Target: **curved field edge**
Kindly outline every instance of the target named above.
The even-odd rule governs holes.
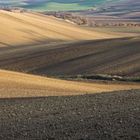
[[[50,78],[40,77],[42,76],[37,76],[26,74],[14,72],[0,70],[0,98],[4,98],[9,97],[7,98],[16,97],[25,97],[52,96],[72,95],[89,94],[105,92],[110,91],[126,90],[133,89],[140,89],[140,85],[138,84],[126,84],[128,83],[120,84],[113,84],[97,83],[93,83],[79,82],[62,80]]]

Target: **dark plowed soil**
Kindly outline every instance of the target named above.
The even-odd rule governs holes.
[[[134,90],[132,91],[124,91],[111,93],[81,96],[61,97],[34,98],[14,99],[0,99],[0,139],[3,140],[139,140],[140,138],[140,90]]]
[[[95,41],[83,41],[75,43],[60,44],[51,46],[46,43],[41,45],[36,46],[22,47],[8,48],[8,50],[1,50],[0,55],[0,68],[3,69],[15,70],[17,71],[33,73],[44,75],[51,75],[55,76],[62,75],[74,75],[83,74],[81,75],[90,74],[108,74],[112,75],[131,76],[140,76],[140,38],[120,38],[118,39],[110,39]]]

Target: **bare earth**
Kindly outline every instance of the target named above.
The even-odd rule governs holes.
[[[101,94],[88,95],[78,96],[56,97],[30,98],[0,99],[0,139],[5,140],[95,140],[93,139],[100,140],[140,140],[140,90],[133,90],[131,91],[126,91],[116,92]]]
[[[50,75],[54,76],[65,75],[65,76],[70,75],[75,75],[82,74],[80,75],[91,74],[108,74],[113,75],[132,76],[136,76],[140,77],[140,46],[139,48],[140,41],[140,37],[128,37],[126,38],[110,39],[90,41],[85,41],[58,43],[53,44],[43,43],[39,45],[30,45],[19,47],[21,46],[14,47],[2,48],[0,52],[0,68],[5,69],[23,72],[29,73],[33,73],[43,75]]]

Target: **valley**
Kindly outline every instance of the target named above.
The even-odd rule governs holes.
[[[49,1],[6,1],[4,2],[0,0],[0,6],[5,8],[0,9],[0,19],[1,23],[0,30],[0,139],[5,140],[32,140],[84,140],[103,139],[108,140],[139,139],[140,105],[140,40],[140,27],[133,25],[139,24],[138,17],[134,20],[130,17],[135,17],[134,11],[130,14],[121,14],[118,19],[113,19],[116,9],[112,14],[114,2],[107,5],[106,11],[102,10],[102,5],[105,1],[72,1],[68,1],[62,4],[63,1],[56,0],[52,3]],[[95,20],[99,19],[100,26],[93,26],[77,24],[68,19],[60,18],[51,14],[46,14],[46,9],[50,8],[53,12],[53,9],[71,10],[77,8],[78,11],[65,11],[74,13],[77,16],[89,16],[96,12],[97,15],[92,17]],[[126,21],[124,26],[118,26],[124,17],[134,22],[129,27]],[[94,9],[86,10],[94,5],[101,7],[98,12]],[[126,8],[127,2],[120,5],[121,10]],[[117,26],[112,25],[110,18],[114,22],[118,21]],[[103,21],[104,20],[110,23],[108,27]],[[118,1],[115,5],[121,4]],[[48,8],[48,3],[50,4]]]

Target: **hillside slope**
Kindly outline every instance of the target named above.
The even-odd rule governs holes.
[[[110,34],[87,30],[81,27],[59,20],[55,18],[35,13],[24,12],[20,12],[14,11],[16,12],[10,12],[2,10],[0,10],[0,19],[1,23],[0,30],[0,47],[8,46],[23,45],[33,43],[39,43],[43,42],[47,43],[53,40],[54,41],[58,41],[63,40],[67,41],[74,40],[87,40],[103,38],[115,37],[118,35],[112,35]]]
[[[127,33],[111,32],[106,30],[100,31],[93,30],[72,24],[62,20],[53,17],[47,16],[41,14],[28,12],[21,12],[15,11],[11,12],[0,10],[0,19],[1,23],[0,30],[0,68],[3,69],[13,70],[23,72],[34,73],[42,75],[53,75],[59,76],[59,75],[96,74],[107,74],[129,76],[140,76],[139,70],[140,66],[139,64],[140,60],[139,37],[124,37],[132,35],[131,33]]]
[[[123,90],[134,89],[138,89],[140,88],[139,84],[107,84],[101,83],[103,84],[93,83],[75,82],[71,81],[59,80],[50,78],[46,78],[37,76],[19,73],[7,71],[4,71],[0,70],[0,98],[22,97],[31,97],[50,96],[70,95],[75,95],[91,93],[97,93],[109,91]]]
[[[140,76],[140,46],[139,48],[140,41],[139,37],[132,37],[128,38],[108,39],[103,40],[93,41],[81,41],[79,42],[48,45],[44,44],[40,45],[33,45],[18,47],[11,47],[1,50],[0,55],[0,68],[5,69],[37,74],[44,75],[58,76],[61,75],[67,76],[68,75],[75,75],[82,74],[80,75],[91,74],[108,74],[112,75],[131,76]]]

